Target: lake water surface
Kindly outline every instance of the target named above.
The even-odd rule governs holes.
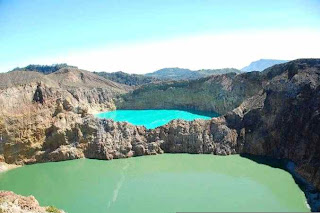
[[[70,213],[94,213],[111,212],[115,213],[132,212],[146,213],[155,212],[178,212],[243,211],[291,211],[298,212],[309,211],[306,205],[304,193],[298,187],[290,174],[283,170],[263,165],[237,155],[229,156],[197,155],[183,154],[165,154],[154,156],[147,156],[107,161],[84,159],[61,162],[30,165],[19,168],[0,174],[0,190],[10,190],[23,195],[34,195],[42,205],[53,205]]]
[[[132,124],[137,125],[142,125],[149,129],[152,129],[166,124],[172,120],[177,119],[181,119],[189,121],[196,119],[203,119],[208,120],[213,117],[217,117],[218,115],[217,113],[213,113],[193,112],[178,110],[117,110],[113,111],[106,112],[100,113],[95,115],[100,118],[112,119],[116,121],[126,121]]]

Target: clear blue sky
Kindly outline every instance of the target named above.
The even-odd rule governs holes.
[[[23,61],[35,59],[41,57],[62,54],[67,51],[84,51],[91,48],[119,44],[130,44],[139,42],[178,38],[182,36],[202,35],[235,31],[302,28],[319,29],[320,25],[320,0],[156,0],[43,0],[0,0],[0,67],[5,68],[13,68]]]

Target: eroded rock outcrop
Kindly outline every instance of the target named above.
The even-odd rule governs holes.
[[[22,100],[31,100],[36,85],[26,86],[19,86],[2,90],[0,94],[0,105],[4,107],[0,119],[0,155],[2,160],[8,163],[32,163],[50,161],[59,161],[86,157],[106,160],[136,156],[158,154],[165,152],[178,153],[207,153],[221,155],[236,154],[234,153],[268,156],[279,159],[287,159],[292,161],[297,165],[295,171],[315,187],[315,191],[320,189],[320,86],[320,59],[302,59],[272,67],[261,73],[255,72],[250,74],[232,75],[226,75],[198,80],[191,84],[185,82],[175,83],[169,83],[164,86],[157,85],[155,90],[151,85],[151,92],[157,90],[153,98],[145,94],[145,104],[151,103],[154,98],[162,97],[165,91],[172,91],[172,97],[177,97],[181,94],[189,95],[192,88],[196,88],[197,94],[201,96],[202,88],[212,88],[206,95],[212,94],[214,98],[208,103],[196,103],[194,98],[187,106],[199,109],[218,109],[222,112],[235,108],[221,116],[207,121],[200,120],[190,121],[175,120],[166,125],[150,130],[124,122],[115,122],[111,120],[98,119],[88,113],[104,102],[104,95],[97,90],[91,89],[81,92],[74,87],[72,91],[59,90],[59,96],[54,88],[50,86],[43,87],[44,95],[50,99],[44,105],[28,104]],[[138,95],[144,93],[147,86],[140,90],[134,92]],[[187,103],[178,101],[176,106]],[[1,103],[11,99],[12,103]],[[9,107],[15,107],[16,111],[12,111]],[[81,77],[81,72],[74,75]],[[206,87],[199,87],[202,83]],[[196,108],[201,105],[205,107]]]
[[[305,178],[319,189],[320,171],[320,117],[319,113],[320,107],[320,60],[309,60],[299,60],[276,66],[266,70],[262,73],[265,83],[260,93],[247,100],[237,108],[224,116],[227,121],[227,126],[236,130],[242,136],[238,139],[239,149],[239,153],[246,153],[258,155],[269,156],[280,159],[289,159],[296,163],[298,173]]]
[[[237,133],[226,126],[223,118],[214,118],[210,121],[200,120],[191,121],[191,122],[180,120],[175,120],[164,126],[158,128],[149,132],[148,137],[149,141],[155,141],[160,143],[163,150],[168,153],[183,153],[206,154],[215,154],[222,155],[235,154],[237,145]]]
[[[78,122],[89,113],[104,110],[114,109],[113,97],[126,91],[127,88],[86,71],[70,68],[66,68],[57,72],[47,75],[34,72],[24,72],[18,71],[0,74],[0,158],[10,164],[14,163],[18,164],[33,163],[40,159],[41,153],[50,146],[50,141],[58,141],[51,144],[57,143],[55,149],[61,145],[65,145],[64,136],[64,129],[73,122]],[[46,101],[32,101],[35,97],[38,99],[40,89],[42,98]],[[41,82],[41,88],[37,88],[39,82]],[[60,129],[60,132],[55,132],[55,128]]]
[[[25,196],[18,195],[10,191],[0,191],[0,212],[3,213],[47,213],[51,212],[60,213],[64,213],[64,211],[56,208],[52,206],[45,207],[41,207],[36,199],[32,196],[25,197]]]
[[[219,77],[223,84],[222,90],[242,90],[234,82],[240,81],[247,86],[256,84],[255,95],[251,96],[235,109],[218,118],[214,118],[209,121],[196,121],[190,122],[179,120],[173,121],[166,125],[153,130],[148,130],[143,127],[137,127],[130,124],[97,119],[87,113],[88,109],[81,109],[82,100],[76,95],[62,90],[59,97],[52,87],[43,86],[43,92],[49,101],[42,106],[29,104],[29,112],[34,111],[22,119],[11,116],[3,117],[1,126],[1,136],[2,140],[1,149],[4,160],[8,163],[29,163],[55,160],[62,160],[85,157],[103,159],[110,159],[165,152],[208,153],[223,155],[238,153],[246,153],[260,155],[266,155],[278,158],[287,158],[297,163],[302,175],[319,187],[319,115],[319,60],[309,60],[299,60],[275,66],[261,73],[245,74],[239,77],[233,76],[230,80],[230,74]],[[13,102],[9,105],[20,110],[21,102],[31,95],[35,85],[3,89],[2,94],[12,94],[20,91],[21,98],[9,97]],[[91,82],[94,76],[82,77],[82,72],[71,73],[67,69],[55,74],[61,82],[63,72],[71,79],[80,76],[80,81]],[[103,95],[98,93],[99,101]],[[7,116],[10,107],[6,106],[7,112]],[[96,94],[94,90],[87,90]],[[85,106],[90,108],[90,104]]]
[[[238,106],[246,99],[256,94],[262,87],[263,79],[259,72],[238,74],[232,73],[221,75],[216,75],[196,80],[163,82],[145,85],[116,99],[117,108],[122,109],[180,109],[187,110],[212,111],[224,114]]]

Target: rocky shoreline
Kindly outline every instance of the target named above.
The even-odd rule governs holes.
[[[62,210],[60,210],[52,206],[45,207],[41,207],[36,199],[32,196],[25,197],[25,196],[18,195],[12,192],[8,191],[0,191],[0,212],[3,213],[32,213],[30,212],[39,213],[50,213],[48,212],[57,213],[66,213]]]
[[[270,157],[276,159],[288,159],[296,164],[294,172],[314,187],[314,192],[318,193],[320,189],[320,87],[320,59],[301,59],[283,64],[274,66],[262,72],[249,75],[240,75],[229,79],[228,75],[219,76],[223,80],[214,87],[215,97],[221,95],[218,91],[225,90],[222,95],[225,99],[225,103],[221,98],[211,109],[219,109],[222,116],[207,121],[199,120],[191,121],[175,120],[166,125],[150,130],[140,126],[135,126],[125,122],[115,122],[111,120],[99,119],[88,113],[83,106],[91,108],[98,107],[102,109],[103,102],[110,108],[113,97],[119,99],[119,92],[107,98],[102,98],[104,93],[97,94],[93,91],[101,91],[95,88],[82,88],[81,96],[72,94],[79,91],[65,87],[54,90],[45,83],[44,87],[44,94],[51,97],[52,101],[48,101],[42,105],[37,103],[31,104],[28,99],[17,99],[14,91],[17,87],[3,89],[0,95],[0,100],[15,100],[17,109],[25,111],[31,107],[33,113],[17,115],[0,114],[0,132],[1,136],[0,155],[4,162],[12,164],[27,164],[43,162],[68,160],[87,157],[106,160],[136,156],[166,153],[183,153],[224,155],[237,154],[249,154]],[[189,95],[192,91],[194,81],[181,83],[186,86]],[[313,211],[319,210],[319,206],[313,205],[307,192],[306,195]],[[28,95],[32,97],[36,84],[31,84]],[[235,97],[227,94],[243,94],[235,101]],[[170,96],[165,102],[172,102],[175,96]],[[241,88],[247,83],[255,88]],[[121,96],[128,100],[135,101],[125,94]],[[10,106],[3,104],[5,110],[10,111]],[[58,89],[63,96],[56,96]],[[201,109],[197,104],[193,109]],[[313,200],[319,200],[318,194]],[[79,79],[86,79],[81,74]],[[179,91],[183,87],[179,84]],[[210,80],[216,80],[216,76]]]

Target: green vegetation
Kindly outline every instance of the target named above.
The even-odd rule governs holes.
[[[34,71],[39,72],[45,74],[49,74],[57,71],[61,69],[62,68],[67,68],[65,67],[73,68],[77,68],[76,66],[72,66],[65,64],[67,63],[62,63],[62,64],[44,65],[36,65],[32,64],[22,68],[17,67],[11,71]]]
[[[159,81],[159,80],[155,78],[137,74],[130,74],[123,72],[120,71],[118,72],[109,73],[105,72],[93,72],[96,74],[100,76],[115,82],[128,85],[131,86],[136,86],[151,83]]]
[[[241,73],[241,71],[233,68],[215,69],[204,69],[193,71],[188,69],[176,68],[166,68],[158,70],[152,73],[149,73],[144,76],[147,76],[157,78],[163,80],[188,80],[197,79],[213,75],[217,75],[231,73],[237,73],[237,74]]]
[[[55,207],[54,206],[50,206],[46,208],[47,213],[48,212],[55,213],[60,213],[61,211]]]

